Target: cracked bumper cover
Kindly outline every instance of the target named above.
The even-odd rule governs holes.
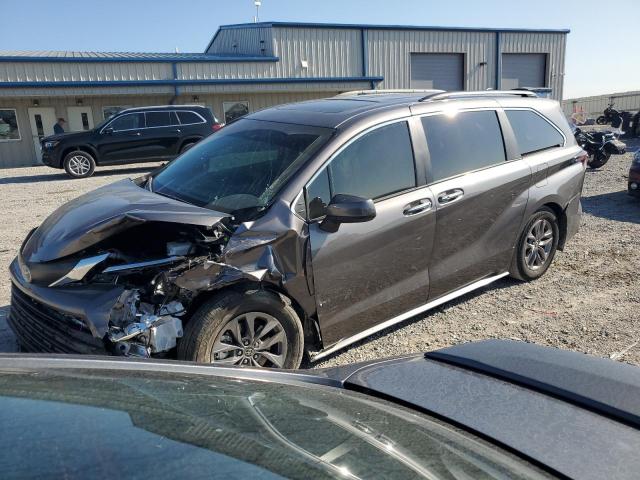
[[[16,335],[20,344],[28,350],[43,351],[53,351],[61,353],[90,353],[95,354],[108,353],[103,339],[108,330],[108,326],[111,310],[124,290],[123,286],[105,285],[73,286],[65,288],[51,288],[35,285],[27,282],[20,270],[17,259],[13,260],[9,269],[12,283],[12,297],[9,324]]]

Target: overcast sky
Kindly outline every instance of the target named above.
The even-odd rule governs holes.
[[[593,0],[537,0],[531,1],[459,0],[263,0],[259,18],[264,21],[290,21],[490,27],[569,28],[565,74],[565,98],[640,89],[640,0],[619,0],[612,2]],[[161,52],[165,51],[202,52],[220,24],[251,22],[255,11],[252,0],[103,0],[28,0],[16,1],[0,0],[0,50],[57,50]]]

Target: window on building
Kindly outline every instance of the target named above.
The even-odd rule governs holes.
[[[514,132],[518,145],[520,154],[525,155],[564,145],[564,138],[560,132],[553,126],[539,115],[529,110],[507,110],[506,114]]]
[[[225,121],[225,123],[229,123],[249,113],[249,101],[238,101],[236,102],[223,102],[223,106]]]
[[[131,130],[145,127],[145,119],[143,113],[133,113],[131,114],[126,114],[116,119],[108,125],[115,131]]]
[[[308,205],[309,218],[315,218],[324,215],[324,209],[334,194],[348,194],[372,199],[376,199],[414,187],[416,183],[414,158],[407,122],[398,122],[375,130],[359,138],[332,159],[326,170],[321,173],[307,186],[306,193]]]
[[[0,109],[0,141],[20,140],[21,138],[18,126],[17,118],[17,114],[15,109]]]
[[[191,111],[180,111],[176,112],[181,124],[189,124],[204,123],[201,117],[195,113]]]
[[[163,127],[171,125],[171,111],[165,111],[161,112],[160,111],[156,112],[145,112],[146,122],[146,128],[155,127]]]
[[[103,118],[106,120],[112,117],[121,111],[132,107],[128,106],[107,106],[103,107]]]
[[[455,115],[442,114],[423,117],[422,122],[426,135],[430,155],[431,169],[431,181],[437,181],[475,170],[498,164],[505,161],[506,157],[501,130],[496,111],[487,111],[461,112]]]

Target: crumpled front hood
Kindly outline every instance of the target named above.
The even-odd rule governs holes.
[[[228,215],[168,198],[149,191],[136,185],[132,180],[125,179],[103,187],[83,195],[62,206],[52,213],[33,234],[25,244],[21,253],[26,262],[46,262],[67,256],[80,251],[129,228],[149,221],[175,223],[204,226],[213,226]]]

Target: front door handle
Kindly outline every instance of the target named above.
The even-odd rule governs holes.
[[[134,132],[129,134],[131,136],[141,136],[141,133],[139,132]]]
[[[412,202],[405,206],[403,211],[403,215],[410,216],[418,214],[430,210],[432,206],[432,201],[428,198],[424,198],[419,200]]]
[[[438,202],[441,204],[447,204],[457,200],[463,196],[465,192],[461,189],[453,189],[441,193],[438,197]]]

